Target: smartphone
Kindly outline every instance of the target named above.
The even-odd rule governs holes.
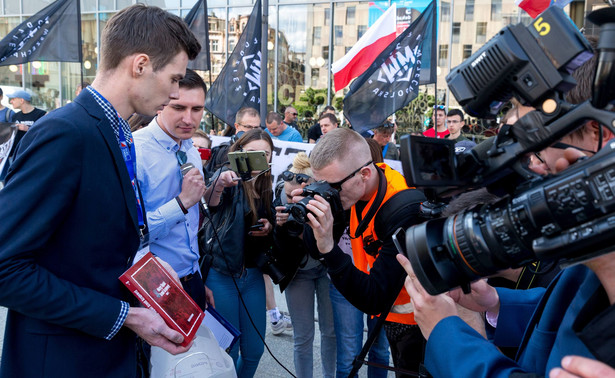
[[[230,168],[236,173],[241,176],[244,174],[249,174],[253,171],[263,171],[269,169],[269,165],[265,151],[238,151],[234,152],[229,152],[228,157],[230,164]]]
[[[198,148],[201,158],[201,160],[209,160],[211,156],[211,149],[203,148]]]
[[[260,222],[255,224],[250,227],[250,231],[260,231],[263,226],[264,228],[264,223],[260,223]]]

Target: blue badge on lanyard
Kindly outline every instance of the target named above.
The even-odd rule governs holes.
[[[132,186],[135,193],[136,199],[139,227],[143,229],[144,223],[142,205],[139,193],[138,186],[136,178],[136,156],[134,148],[130,148],[130,145],[126,139],[123,131],[120,124],[119,133],[119,144],[129,175]],[[129,142],[132,143],[132,138]]]

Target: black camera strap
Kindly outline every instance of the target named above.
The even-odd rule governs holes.
[[[361,214],[362,212],[357,209],[356,214],[359,224],[356,231],[354,236],[349,233],[351,239],[355,239],[362,235],[367,228],[369,224],[376,214],[382,204],[386,194],[387,186],[387,182],[386,177],[383,171],[379,166],[375,165],[377,171],[379,176],[379,184],[377,193],[375,198],[373,202],[368,211],[363,219]]]

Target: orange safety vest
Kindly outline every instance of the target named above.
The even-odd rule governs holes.
[[[374,216],[363,233],[351,239],[351,244],[354,261],[354,265],[363,272],[368,274],[376,258],[366,253],[363,247],[363,241],[364,237],[372,236],[374,240],[378,240],[377,236],[374,229],[374,223],[376,216]],[[401,191],[409,188],[403,176],[383,163],[377,163],[376,165],[383,169],[387,182],[386,194],[380,207],[389,200],[392,196]],[[407,324],[416,324],[413,312],[409,313],[396,313],[390,312],[386,319],[388,321]],[[350,225],[350,235],[354,236],[359,225],[359,221],[356,212],[356,207],[352,206],[351,210]],[[410,303],[410,298],[405,288],[402,288],[393,305],[404,305]],[[375,200],[377,193],[374,193],[363,210],[361,219],[363,219]]]

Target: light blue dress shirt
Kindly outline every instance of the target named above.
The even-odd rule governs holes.
[[[182,178],[180,168],[176,153],[180,149],[187,154],[187,161],[193,164],[203,174],[200,156],[197,150],[193,146],[191,139],[182,141],[181,147],[161,129],[155,117],[149,125],[133,134],[136,149],[137,167],[137,177],[143,197],[146,212],[150,238],[150,251],[169,263],[181,278],[199,270],[198,264],[199,254],[197,234],[199,223],[199,208],[197,204],[187,209],[188,213],[184,215],[175,198],[180,194]]]

